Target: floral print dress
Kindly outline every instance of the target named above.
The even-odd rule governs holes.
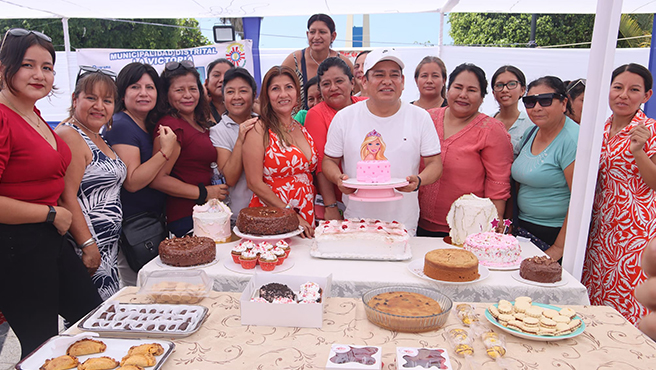
[[[318,161],[314,141],[305,128],[299,125],[311,149],[311,158],[308,160],[300,149],[294,146],[287,147],[273,132],[269,131],[269,144],[265,150],[263,173],[263,180],[284,203],[288,204],[299,213],[301,217],[311,225],[314,226],[314,203],[315,191],[313,183],[312,172],[316,169]],[[248,207],[260,207],[266,205],[254,194]]]
[[[606,121],[600,161],[600,165],[589,240],[582,281],[587,288],[592,305],[607,305],[616,309],[633,324],[637,323],[640,317],[647,313],[646,308],[636,301],[633,294],[633,289],[647,278],[641,269],[640,263],[644,249],[650,239],[656,237],[656,193],[643,181],[630,148],[630,130],[642,121],[651,132],[651,138],[645,143],[644,150],[650,158],[656,153],[656,121],[645,116],[640,110],[629,125],[609,139],[612,116]]]

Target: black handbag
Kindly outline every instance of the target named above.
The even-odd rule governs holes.
[[[119,245],[130,267],[133,271],[137,272],[148,262],[158,255],[158,248],[160,243],[168,236],[168,232],[163,215],[150,212],[143,212],[131,216],[123,220],[122,227],[122,232]]]

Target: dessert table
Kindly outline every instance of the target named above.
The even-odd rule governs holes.
[[[444,327],[435,331],[418,334],[392,332],[375,326],[367,320],[361,298],[326,298],[322,328],[310,328],[242,326],[240,320],[240,293],[211,292],[200,304],[210,309],[209,315],[199,331],[186,338],[174,339],[176,346],[175,351],[164,365],[162,370],[191,369],[323,369],[332,343],[381,346],[383,370],[395,370],[395,347],[427,347],[447,349],[453,369],[469,369],[468,365],[448,346],[445,333],[452,328],[464,328],[452,312]],[[612,308],[604,306],[568,306],[576,311],[586,325],[585,331],[578,337],[550,342],[540,342],[514,337],[494,329],[497,333],[505,335],[507,352],[505,358],[513,369],[617,369],[656,370],[656,343],[643,334]],[[500,369],[497,363],[486,355],[485,348],[479,338],[472,345],[477,369]],[[135,295],[136,288],[130,287],[120,291],[112,298],[123,302],[142,303],[141,298]],[[495,328],[482,316],[487,304],[475,303],[475,311],[481,316],[481,322],[490,329]],[[81,332],[74,326],[65,333],[76,334]]]
[[[331,296],[337,297],[360,298],[365,291],[379,287],[397,284],[433,288],[450,297],[453,301],[472,302],[495,302],[501,299],[511,300],[520,295],[531,296],[535,301],[550,304],[566,304],[583,305],[590,304],[586,288],[570,274],[563,270],[563,279],[564,285],[556,287],[546,287],[531,285],[517,281],[511,277],[512,271],[491,271],[488,278],[475,283],[459,284],[443,283],[423,279],[416,276],[407,269],[411,261],[422,260],[428,251],[438,248],[456,248],[447,244],[440,238],[415,237],[410,240],[412,259],[404,261],[373,261],[322,259],[311,257],[310,252],[313,240],[294,237],[288,240],[291,248],[290,258],[281,267],[293,260],[294,266],[282,273],[286,274],[308,276],[325,276],[332,274]],[[231,271],[225,267],[224,263],[234,264],[230,255],[230,249],[239,242],[217,244],[217,255],[219,262],[202,269],[214,280],[213,290],[225,292],[242,292],[252,275]],[[154,271],[181,269],[170,266],[163,267],[157,258],[143,267],[139,273],[139,281],[143,281],[147,273]],[[519,240],[522,250],[522,258],[545,254],[531,242]]]

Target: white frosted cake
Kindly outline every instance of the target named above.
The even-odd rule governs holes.
[[[480,198],[473,194],[466,194],[457,199],[452,205],[447,216],[447,222],[450,228],[449,236],[451,237],[453,244],[459,245],[463,245],[467,236],[472,234],[491,231],[492,229],[492,221],[498,218],[497,213],[497,209],[490,199],[486,198]]]
[[[228,241],[231,237],[230,222],[230,218],[232,213],[229,207],[217,199],[211,199],[203,205],[197,205],[193,207],[193,219],[194,227],[193,231],[195,236],[202,236],[212,238],[216,243]]]
[[[506,234],[501,234],[493,232],[485,232],[469,235],[466,239],[464,245],[464,249],[473,253],[479,260],[480,264],[490,267],[505,267],[517,265],[520,260],[521,248],[517,240],[514,236]]]
[[[316,257],[327,258],[360,259],[389,260],[401,260],[411,258],[411,252],[408,244],[409,236],[403,224],[396,222],[389,222],[367,219],[350,219],[348,220],[339,220],[321,221],[315,231],[315,244],[310,254]]]

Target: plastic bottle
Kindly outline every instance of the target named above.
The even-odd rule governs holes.
[[[210,185],[219,185],[224,184],[226,183],[224,175],[221,172],[218,168],[218,166],[216,162],[212,162],[210,166],[212,170],[212,174],[210,183],[212,184]],[[229,193],[223,201],[226,205],[229,205],[230,200],[229,195]]]

